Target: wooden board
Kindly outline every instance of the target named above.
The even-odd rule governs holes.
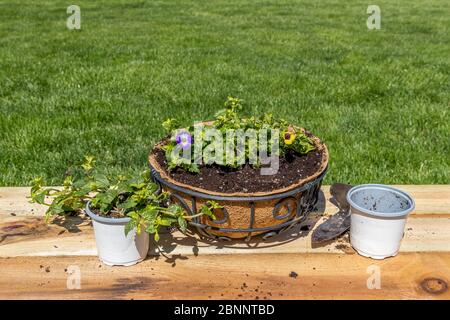
[[[376,261],[358,256],[348,243],[348,236],[315,248],[311,244],[311,229],[337,210],[329,201],[329,187],[325,186],[318,205],[318,211],[311,215],[308,221],[309,230],[293,229],[288,233],[263,241],[258,237],[249,244],[237,241],[221,243],[206,242],[177,233],[163,235],[157,246],[153,244],[149,259],[136,266],[125,268],[104,266],[97,259],[93,231],[89,220],[78,218],[59,220],[47,225],[43,218],[45,207],[28,203],[29,188],[0,188],[0,299],[17,298],[81,298],[86,299],[109,298],[252,299],[257,297],[261,299],[374,298],[400,298],[449,299],[449,291],[444,288],[450,282],[450,185],[426,185],[422,186],[396,186],[412,194],[416,202],[416,210],[410,215],[399,256],[381,261]],[[66,284],[69,275],[65,270],[71,265],[80,267],[82,290],[68,290]],[[381,289],[367,289],[368,266],[380,267]],[[288,277],[292,271],[298,274],[297,278]]]
[[[28,203],[29,188],[0,188],[0,257],[31,256],[90,255],[96,255],[95,242],[90,221],[79,218],[74,218],[63,221],[56,220],[51,224],[46,224],[43,218],[45,207]],[[410,192],[416,201],[416,209],[408,219],[405,236],[401,248],[401,252],[432,251],[450,251],[450,186],[398,186],[404,190]],[[346,239],[326,244],[312,248],[311,243],[311,231],[302,231],[298,227],[290,232],[265,241],[257,238],[249,244],[239,241],[220,243],[202,241],[192,238],[187,238],[180,233],[164,235],[158,244],[161,250],[173,254],[208,254],[265,253],[339,253],[352,251]],[[319,211],[311,215],[308,221],[310,229],[319,224],[329,215],[337,211],[335,206],[327,200],[330,198],[329,186],[325,186],[318,205]],[[149,254],[156,254],[155,245]]]
[[[450,185],[393,185],[396,187],[411,194],[414,198],[416,202],[416,208],[413,214],[416,215],[450,215]],[[11,213],[27,216],[27,215],[42,216],[45,211],[45,207],[35,204],[30,204],[27,199],[30,191],[29,187],[2,187],[0,190],[0,215],[7,215]],[[329,199],[330,195],[329,190],[329,186],[323,186],[321,190],[323,194],[323,198]],[[325,209],[325,214],[333,213],[335,206],[328,202]]]
[[[450,290],[438,293],[443,286],[450,283],[450,253],[406,253],[394,258],[381,261],[375,261],[355,255],[321,254],[257,254],[235,255],[210,255],[175,257],[168,261],[162,257],[157,260],[153,258],[131,267],[108,267],[103,265],[94,257],[32,257],[0,258],[0,299],[259,299],[372,299],[376,298],[389,299],[450,299]],[[67,289],[75,286],[68,274],[69,270],[74,270],[74,265],[80,269],[80,289]],[[369,280],[379,267],[380,285],[379,289]],[[296,278],[289,276],[293,271],[297,274]]]

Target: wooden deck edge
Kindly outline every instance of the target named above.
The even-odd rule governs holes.
[[[104,266],[95,257],[34,257],[0,258],[0,299],[216,299],[258,299],[262,300],[281,299],[450,299],[450,293],[448,287],[450,279],[450,253],[428,253],[404,253],[394,258],[378,261],[351,255],[305,254],[276,254],[220,255],[177,257],[170,259],[162,258],[150,258],[135,266],[118,268]]]
[[[0,188],[0,257],[35,256],[93,256],[97,254],[93,232],[90,220],[77,217],[46,224],[42,218],[44,207],[27,203],[26,194],[30,188]],[[323,253],[354,254],[347,237],[321,246],[311,246],[311,230],[322,222],[328,214],[333,214],[336,210],[335,206],[328,201],[329,195],[329,186],[323,188],[324,193],[318,206],[321,211],[311,214],[307,222],[309,230],[305,231],[293,228],[288,234],[284,234],[265,241],[253,242],[249,246],[244,242],[220,243],[199,241],[194,238],[188,238],[179,233],[163,236],[159,243],[167,254],[197,255],[256,253]],[[416,212],[408,218],[405,234],[401,248],[401,252],[450,252],[450,185],[444,186],[399,186],[404,190],[408,191],[416,197]],[[150,254],[155,255],[154,247]]]

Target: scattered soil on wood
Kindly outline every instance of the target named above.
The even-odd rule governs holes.
[[[223,167],[216,165],[201,165],[199,173],[195,174],[187,172],[180,168],[170,171],[167,168],[167,163],[165,159],[164,151],[158,148],[152,151],[158,163],[171,178],[178,182],[192,186],[216,192],[229,193],[244,193],[267,192],[288,187],[303,179],[310,177],[318,171],[321,165],[323,156],[322,151],[315,150],[311,151],[305,155],[300,155],[290,154],[285,157],[280,157],[279,162],[279,169],[277,173],[273,175],[261,175],[260,168],[254,168],[250,165],[246,164],[239,170]]]
[[[351,247],[349,238],[349,234],[348,232],[346,233],[338,239],[336,246],[335,244],[335,249],[343,251],[346,254],[354,254],[356,253],[354,249]]]

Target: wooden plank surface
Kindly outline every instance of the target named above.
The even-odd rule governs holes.
[[[446,215],[450,215],[450,185],[392,185],[411,194],[414,198],[416,202],[416,208],[412,215],[438,215],[442,214]],[[20,215],[25,215],[42,216],[46,208],[36,204],[29,204],[27,198],[29,195],[29,187],[0,187],[0,215],[6,215],[13,213]],[[324,213],[329,214],[334,212],[335,206],[328,202]],[[325,198],[329,199],[330,195],[329,190],[329,186],[322,186],[321,189]]]
[[[28,203],[29,188],[0,188],[0,257],[31,256],[96,255],[95,241],[90,221],[79,218],[74,218],[63,221],[57,220],[50,224],[46,224],[43,219],[45,207]],[[265,241],[257,238],[249,244],[238,241],[222,243],[207,242],[192,238],[187,238],[180,233],[169,234],[163,235],[157,246],[153,245],[150,254],[157,254],[157,250],[162,250],[171,254],[195,254],[280,253],[343,253],[353,252],[346,238],[319,246],[311,247],[311,232],[294,228],[289,232]],[[450,251],[450,186],[397,186],[412,195],[416,201],[416,210],[411,214],[406,227],[405,237],[402,242],[401,252],[434,251]],[[327,200],[330,198],[329,187],[325,186],[318,205],[319,211],[311,215],[307,222],[310,229],[320,224],[327,216],[336,212],[336,207]]]
[[[416,210],[409,216],[399,256],[380,261],[373,260],[358,256],[348,243],[348,236],[319,247],[311,247],[311,230],[329,215],[337,211],[335,206],[328,201],[330,195],[328,186],[323,188],[317,212],[311,215],[308,221],[309,230],[293,229],[288,233],[263,241],[259,237],[249,244],[241,242],[222,243],[204,242],[176,233],[163,235],[158,245],[162,254],[153,243],[149,259],[137,265],[130,267],[108,267],[101,264],[96,256],[95,241],[90,221],[77,217],[46,224],[43,219],[45,207],[27,203],[28,188],[0,188],[0,277],[0,299],[159,299],[339,299],[343,298],[360,299],[449,299],[450,271],[450,185],[440,186],[397,186],[412,195],[416,201]],[[74,276],[69,274],[74,267],[80,270],[81,289],[69,290],[66,282]],[[381,289],[369,289],[367,283],[371,273],[380,271]]]
[[[169,259],[154,257],[132,267],[108,267],[103,265],[94,257],[83,256],[75,257],[30,257],[0,258],[0,299],[261,299],[450,299],[450,293],[447,287],[450,279],[450,253],[406,253],[390,259],[375,261],[355,255],[321,254],[267,254],[186,256]],[[75,286],[68,273],[75,268],[80,271],[80,289],[67,289]],[[379,290],[372,280],[375,273],[380,275]]]

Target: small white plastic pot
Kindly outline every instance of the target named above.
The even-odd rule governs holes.
[[[107,265],[114,266],[114,265],[127,266],[133,265],[145,259],[149,249],[149,237],[148,233],[142,231],[140,235],[136,235],[136,230],[131,230],[126,237],[125,234],[125,226],[131,219],[127,217],[123,218],[113,218],[101,217],[90,210],[90,203],[88,203],[85,210],[86,214],[91,217],[93,224],[98,254],[101,261]]]
[[[366,184],[354,187],[350,189],[347,195],[347,200],[350,205],[351,218],[350,235],[350,241],[352,246],[360,255],[376,259],[382,259],[397,255],[404,234],[404,230],[408,214],[414,209],[415,205],[414,201],[410,195],[400,190],[385,185],[375,184]]]

